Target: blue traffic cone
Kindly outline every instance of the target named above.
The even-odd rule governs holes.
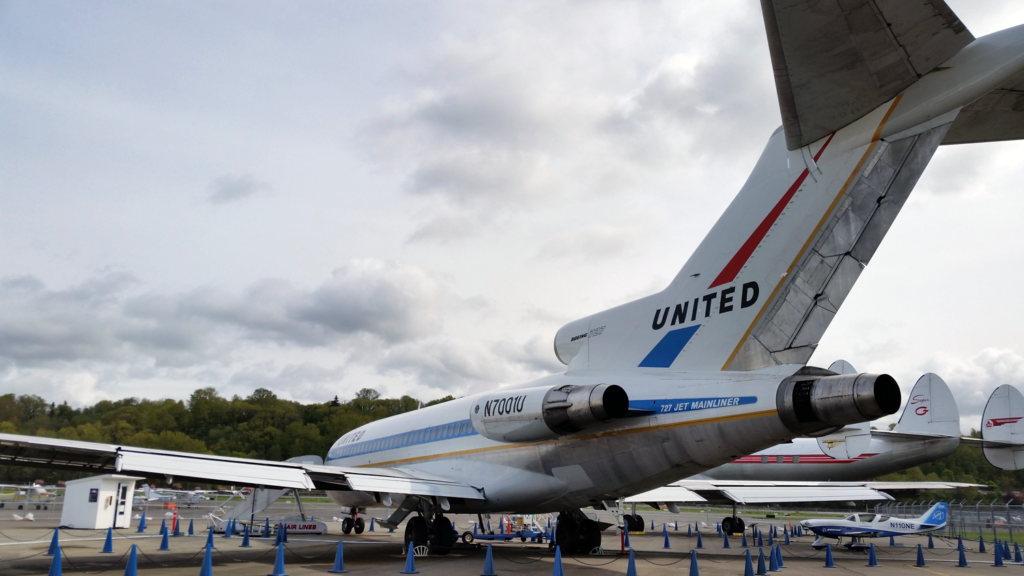
[[[1003,560],[1012,560],[1012,556],[1009,547],[1009,543],[1004,540],[1002,544],[1003,552]]]
[[[689,576],[700,576],[699,568],[698,563],[696,551],[692,549],[691,554],[691,559],[689,571]]]
[[[213,531],[213,526],[209,527],[208,536],[206,544],[206,546],[210,548],[214,548]]]
[[[915,566],[918,567],[924,567],[926,566],[924,558],[923,551],[921,544],[918,544],[917,549],[917,558]]]
[[[768,541],[769,548],[770,547],[774,547],[773,534],[773,530],[771,527],[769,530]]]
[[[728,537],[728,533],[723,532],[723,548],[726,549],[731,549],[730,542]]]
[[[552,576],[564,576],[562,561],[560,550],[560,546],[556,546],[556,551],[553,566]]]
[[[228,538],[232,537],[232,533],[234,532],[233,519],[229,519],[226,523],[224,529],[225,527],[224,533],[222,537],[224,538]]]
[[[744,576],[755,576],[751,555],[749,549],[745,551],[745,557]]]
[[[759,576],[767,576],[767,571],[765,563],[765,559],[763,549],[759,549],[759,555],[756,574]]]
[[[653,519],[651,521],[651,526],[650,530],[652,531],[655,530],[655,525]]]
[[[1014,543],[1014,563],[1024,563],[1024,558],[1021,553],[1019,545],[1016,543]]]
[[[718,536],[720,536],[721,537],[723,532],[720,523],[716,523],[716,529]]]
[[[61,550],[59,545],[58,545],[53,556],[49,570],[48,576],[62,576],[62,555]]]
[[[667,529],[667,525],[663,525],[663,549],[671,549],[669,538],[669,535]]]
[[[687,537],[692,537],[692,528],[690,524],[688,524],[687,527]]]
[[[112,528],[108,528],[107,536],[106,537],[103,548],[100,553],[108,554],[113,553],[112,540]]]
[[[194,532],[193,519],[190,519],[188,531],[187,532],[188,536],[194,536]]]
[[[832,552],[830,544],[826,544],[826,555],[824,568],[836,568],[835,564],[834,564]]]
[[[959,557],[957,567],[969,567],[965,556],[965,552],[963,544],[962,537],[958,536],[958,547]]]
[[[933,538],[931,533],[929,533],[928,536],[928,543],[927,548],[930,549],[934,549],[934,545]]]
[[[266,576],[290,576],[285,572],[284,559],[284,546],[277,546],[277,554],[274,566],[272,573]]]
[[[244,526],[243,541],[240,547],[247,548],[251,548],[250,539],[250,528],[249,524],[245,524]]]
[[[994,546],[994,560],[993,567],[1004,567],[1003,559],[1001,550],[998,542],[996,542]]]
[[[871,543],[870,546],[868,567],[879,567],[879,565],[876,554],[875,548],[873,543]]]
[[[59,528],[54,530],[54,531],[49,548],[45,556],[53,556],[58,553],[59,547]]]
[[[168,537],[169,535],[165,527],[161,537],[161,543],[158,550],[161,551],[170,551],[169,545],[169,541]]]
[[[490,521],[489,518],[488,519],[486,522],[486,528],[488,533],[492,532],[491,531]]]
[[[627,548],[631,548],[631,545],[628,531],[624,531],[624,547]]]
[[[785,565],[783,561],[782,550],[781,545],[777,543],[775,550],[775,554],[777,562],[778,569],[784,569]]]
[[[162,519],[161,524],[160,530],[161,534],[165,529],[166,531],[166,519]]]
[[[764,545],[763,539],[761,531],[757,531],[757,546],[759,547],[763,547]]]
[[[697,541],[696,548],[698,549],[702,549],[703,547],[701,532],[699,530],[697,533]]]
[[[128,561],[124,572],[124,576],[137,576],[137,546],[134,544],[132,544],[129,555]]]
[[[493,563],[492,548],[491,544],[488,544],[485,560],[484,570],[481,576],[496,576],[494,569]]]
[[[769,549],[769,564],[768,568],[769,572],[776,572],[780,571],[778,565],[777,557],[775,553],[775,549],[773,545]],[[769,531],[769,536],[771,533]]]
[[[981,553],[986,553],[986,549],[985,544],[983,537],[984,536],[979,536],[979,547],[978,552]]]
[[[784,528],[784,544],[788,546],[789,544],[790,546],[790,532]]]
[[[741,539],[741,547],[746,548],[748,548],[748,544],[746,535],[744,530],[742,534]]]
[[[626,576],[637,576],[634,554],[633,550],[630,550],[629,555],[629,559],[627,569]],[[482,575],[485,576],[490,576],[488,575]]]
[[[137,531],[137,533],[144,533],[146,529],[146,512],[143,512],[140,519],[139,525]]]
[[[212,576],[212,544],[207,544],[205,549],[205,553],[203,563],[201,567],[200,576]]]
[[[889,545],[890,547],[894,547],[895,546],[894,537],[892,536],[890,536]]]
[[[803,536],[803,532],[802,527],[798,525],[797,528],[797,537],[801,537]]]
[[[336,553],[334,564],[332,569],[327,572],[331,573],[344,573],[348,571],[344,569],[343,547],[343,543],[339,540],[337,548]]]
[[[282,531],[281,542],[287,544],[288,542],[288,530],[287,525],[286,523],[282,523]]]
[[[375,530],[375,522],[373,517],[371,517],[371,519],[368,531],[370,532],[374,532]]]
[[[674,531],[678,531],[679,530],[678,525],[678,521],[677,519],[674,523]]]
[[[173,530],[172,537],[182,537],[181,526],[181,519],[177,519],[173,523]]]
[[[283,530],[283,526],[280,522],[276,527],[275,538],[274,546],[279,546],[282,542]]]
[[[270,528],[269,522],[269,518],[265,518],[265,523],[263,531],[261,538],[270,538],[271,531]]]
[[[399,574],[416,574],[419,572],[415,570],[414,551],[414,543],[410,542],[407,548],[407,558],[404,570]],[[556,562],[557,560],[557,551],[556,553]]]

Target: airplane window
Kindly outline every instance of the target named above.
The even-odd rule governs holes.
[[[432,428],[431,427],[430,432],[429,440],[434,440],[436,437],[437,433],[437,429],[436,428]]]
[[[460,434],[465,434],[466,432],[467,423],[465,422],[463,422],[460,426]]]
[[[846,517],[845,518],[844,520],[857,522],[857,515],[850,515]]]
[[[421,442],[425,433],[425,431],[419,431],[417,434],[417,438],[416,440],[417,442]]]
[[[455,426],[457,425],[453,424],[449,424],[447,427],[449,436],[450,435],[454,435]]]
[[[885,515],[880,515],[876,518],[875,522],[882,522],[886,521],[890,519],[890,517]]]
[[[768,456],[764,455],[762,456],[761,457],[761,462],[766,464],[767,462],[768,464]]]
[[[875,518],[875,514],[866,514],[860,516],[860,521],[863,522],[873,522]]]
[[[448,434],[448,426],[444,426],[440,428],[439,433],[439,438],[446,438]]]

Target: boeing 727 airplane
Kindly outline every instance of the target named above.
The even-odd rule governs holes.
[[[353,510],[377,503],[396,506],[385,526],[406,520],[405,541],[445,554],[453,544],[453,530],[444,513],[561,512],[556,537],[564,552],[588,551],[600,544],[600,525],[583,515],[580,508],[650,490],[801,436],[820,436],[895,413],[902,404],[898,384],[885,374],[840,374],[805,364],[871,258],[939,145],[1024,138],[1024,107],[1018,106],[1024,82],[1024,27],[1018,26],[976,39],[943,0],[902,3],[869,0],[761,0],[783,124],[770,138],[749,179],[669,285],[658,293],[571,322],[555,333],[554,354],[568,367],[564,373],[481,393],[367,424],[340,437],[322,463],[272,462],[0,433],[0,463],[195,479],[247,486],[328,490],[334,501]]]

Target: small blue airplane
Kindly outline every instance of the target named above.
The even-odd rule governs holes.
[[[897,518],[881,514],[857,513],[849,515],[841,520],[833,519],[810,519],[800,522],[802,527],[813,532],[817,537],[811,547],[818,548],[825,547],[824,538],[835,538],[841,543],[843,537],[850,537],[851,541],[845,547],[850,548],[859,548],[864,546],[861,541],[862,538],[898,536],[924,533],[941,529],[946,525],[948,514],[948,504],[940,501],[918,518],[909,519]]]

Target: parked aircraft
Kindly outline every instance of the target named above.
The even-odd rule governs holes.
[[[833,518],[823,519],[810,519],[799,522],[802,527],[813,532],[817,537],[812,546],[816,548],[825,548],[824,538],[836,539],[841,543],[843,537],[850,537],[851,541],[845,546],[849,548],[860,547],[862,538],[876,537],[904,536],[924,533],[942,529],[946,525],[948,516],[948,504],[940,501],[918,518],[906,519],[892,517],[880,514],[862,513],[851,514],[841,520]]]
[[[555,334],[555,354],[568,367],[565,373],[481,393],[364,425],[342,436],[328,452],[325,464],[282,463],[0,433],[0,463],[168,476],[272,488],[325,488],[336,502],[353,510],[376,503],[397,506],[383,525],[393,527],[406,518],[405,542],[447,553],[455,538],[445,512],[561,512],[556,537],[565,552],[588,551],[600,543],[601,525],[584,516],[579,508],[649,490],[800,436],[828,434],[896,412],[901,403],[898,385],[886,374],[843,374],[804,365],[888,230],[939,144],[1024,138],[1024,114],[1000,103],[1016,96],[1024,67],[1024,26],[975,38],[942,0],[908,3],[841,3],[836,0],[762,0],[783,125],[771,138],[744,186],[667,288],[657,293],[569,323]]]
[[[141,489],[146,500],[150,502],[156,501],[161,502],[174,502],[180,505],[191,506],[203,501],[206,497],[205,495],[212,491],[200,490],[181,490],[173,489],[155,488],[147,484],[143,484]]]
[[[28,484],[29,485],[0,484],[0,508],[3,508],[9,502],[16,504],[18,509],[22,509],[27,505],[31,506],[34,505],[36,509],[46,509],[57,495],[56,490],[57,486],[45,486],[38,483]],[[13,492],[9,495],[4,493],[5,489],[13,489]],[[10,500],[6,500],[10,496]]]

